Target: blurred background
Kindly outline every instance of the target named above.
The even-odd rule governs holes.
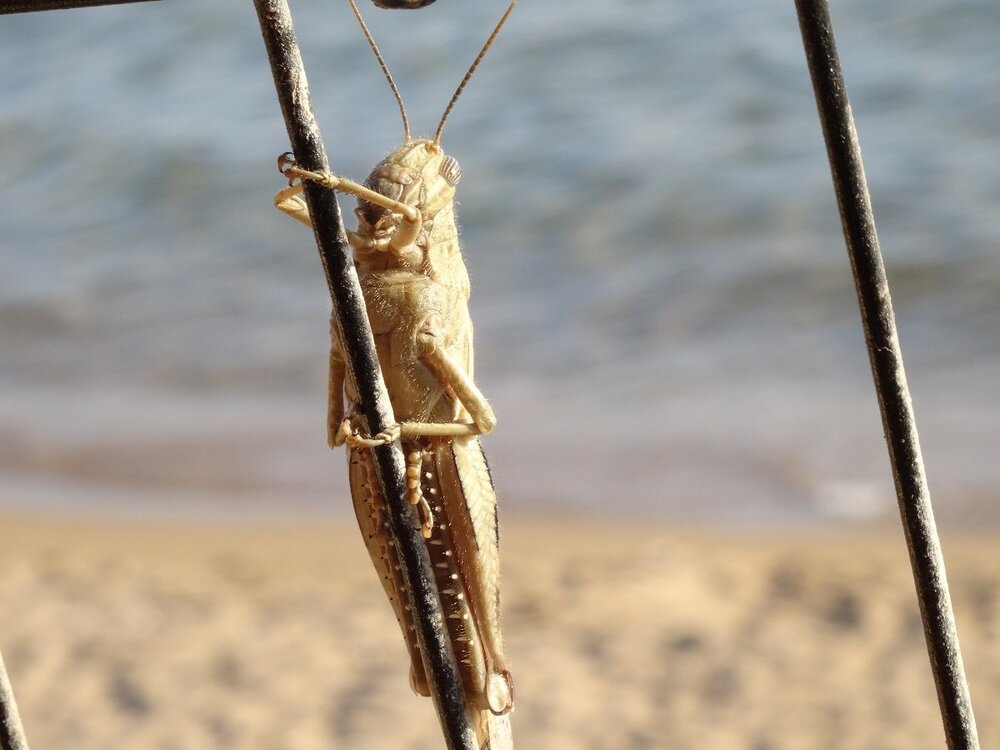
[[[891,519],[896,509],[839,222],[791,2],[673,4],[523,2],[467,90],[445,131],[444,145],[463,165],[459,218],[472,281],[478,379],[501,421],[486,443],[508,512],[545,511],[767,525]],[[8,17],[0,20],[2,182],[0,186],[0,471],[4,506],[144,515],[345,514],[343,459],[329,455],[323,441],[328,298],[310,233],[270,208],[281,181],[273,161],[288,146],[254,15],[244,3],[171,2]],[[1000,48],[995,43],[1000,7],[990,1],[842,2],[833,10],[864,153],[935,501],[942,519],[975,523],[1000,521],[994,444],[1000,419],[1000,176]],[[335,171],[359,179],[402,138],[396,107],[346,3],[300,1],[293,7],[320,123]],[[501,12],[503,4],[441,2],[416,14],[366,9],[419,135],[432,133],[449,97]]]
[[[485,442],[507,522],[508,636],[521,681],[515,728],[531,747],[938,748],[942,742],[896,515],[896,503],[822,140],[792,2],[522,1],[452,114],[442,144],[463,166],[458,220],[472,284],[478,381],[500,420]],[[9,532],[0,545],[0,641],[36,737],[74,747],[437,747],[430,706],[408,696],[400,639],[353,530],[343,458],[324,445],[329,298],[310,233],[271,207],[281,180],[274,158],[289,147],[251,3],[164,2],[0,17],[0,509]],[[997,574],[1000,396],[1000,6],[994,0],[835,1],[833,18],[863,149],[936,511],[946,531],[986,535],[951,547],[975,695],[1000,695],[1000,578]],[[297,0],[292,5],[318,116],[334,171],[359,180],[403,138],[395,103],[345,1]],[[378,11],[365,0],[361,5],[403,94],[416,135],[432,134],[448,100],[505,4],[443,0],[417,13]],[[821,554],[808,542],[766,542],[775,532],[850,533]],[[168,532],[190,523],[232,530],[226,539]],[[169,522],[163,537],[146,525],[113,535],[106,523]],[[274,535],[233,531],[235,523],[271,523]],[[979,716],[985,739],[1000,737],[997,720]],[[260,728],[279,704],[284,725]],[[97,525],[58,529],[55,518]],[[329,524],[310,537],[301,522]]]

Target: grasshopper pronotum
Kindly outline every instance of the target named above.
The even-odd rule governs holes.
[[[417,507],[468,702],[477,712],[476,728],[482,748],[490,746],[491,715],[502,716],[513,708],[514,688],[503,652],[499,608],[499,560],[496,497],[485,457],[476,436],[494,429],[494,413],[473,381],[472,323],[468,313],[469,279],[460,251],[454,215],[454,193],[461,174],[458,162],[440,149],[441,134],[452,107],[515,5],[512,1],[447,106],[433,139],[411,139],[403,101],[356,5],[349,1],[399,104],[404,127],[404,142],[375,167],[363,185],[329,174],[312,173],[298,168],[290,154],[279,157],[279,168],[291,183],[274,197],[277,208],[308,225],[311,219],[301,195],[305,179],[357,197],[358,231],[348,233],[397,427],[387,434],[365,435],[354,383],[347,377],[337,325],[331,325],[328,433],[331,448],[346,443],[353,505],[371,558],[399,622],[411,658],[410,683],[416,693],[429,696],[429,686],[386,513],[386,502],[376,476],[371,447],[399,438],[406,456],[408,501]]]

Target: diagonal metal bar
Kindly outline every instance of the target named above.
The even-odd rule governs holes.
[[[0,0],[0,14],[26,13],[40,11],[78,8],[95,6],[120,4],[140,2],[149,2],[154,0]]]
[[[414,511],[405,498],[404,458],[398,442],[374,448],[379,478],[387,500],[391,529],[399,551],[419,641],[429,676],[432,694],[449,750],[477,750],[475,734],[472,728],[430,561]],[[346,239],[335,192],[308,181],[304,188],[317,244],[332,298],[336,322],[341,332],[348,366],[358,389],[362,410],[371,435],[384,431],[393,424],[394,418],[379,365],[360,285]],[[291,146],[300,167],[322,173],[330,168],[311,103],[306,77],[286,0],[254,0]]]
[[[952,750],[976,750],[979,745],[945,570],[922,459],[885,270],[879,246],[863,164],[826,0],[796,0],[799,22],[822,125],[863,324],[917,594],[948,747]]]
[[[11,685],[9,681],[3,660],[0,654],[0,750],[28,750],[28,746],[21,723]]]

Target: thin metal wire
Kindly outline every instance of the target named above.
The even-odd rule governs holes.
[[[974,750],[980,747],[962,658],[943,559],[933,514],[883,261],[880,251],[863,164],[826,0],[796,0],[799,22],[822,125],[863,324],[917,594],[948,747],[952,750]]]
[[[0,654],[0,750],[28,750],[28,746],[18,712],[12,689],[3,660]]]
[[[413,509],[406,500],[403,455],[398,442],[372,448],[387,503],[390,527],[399,551],[402,572],[406,580],[418,638],[430,681],[431,691],[449,750],[478,750],[442,609],[430,561]],[[358,389],[361,408],[371,434],[387,431],[395,422],[379,365],[362,293],[345,235],[335,191],[307,180],[304,191],[333,304],[336,322],[340,329],[346,360]],[[299,167],[315,172],[329,172],[326,153],[311,104],[306,77],[286,0],[254,0],[291,146]]]
[[[148,2],[153,0],[0,0],[0,14],[24,13],[48,10],[68,9],[95,6],[120,4],[140,2]]]

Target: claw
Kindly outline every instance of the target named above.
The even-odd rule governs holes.
[[[285,176],[291,178],[289,170],[297,165],[294,155],[291,151],[287,151],[278,156],[277,161],[277,167],[279,172]]]

